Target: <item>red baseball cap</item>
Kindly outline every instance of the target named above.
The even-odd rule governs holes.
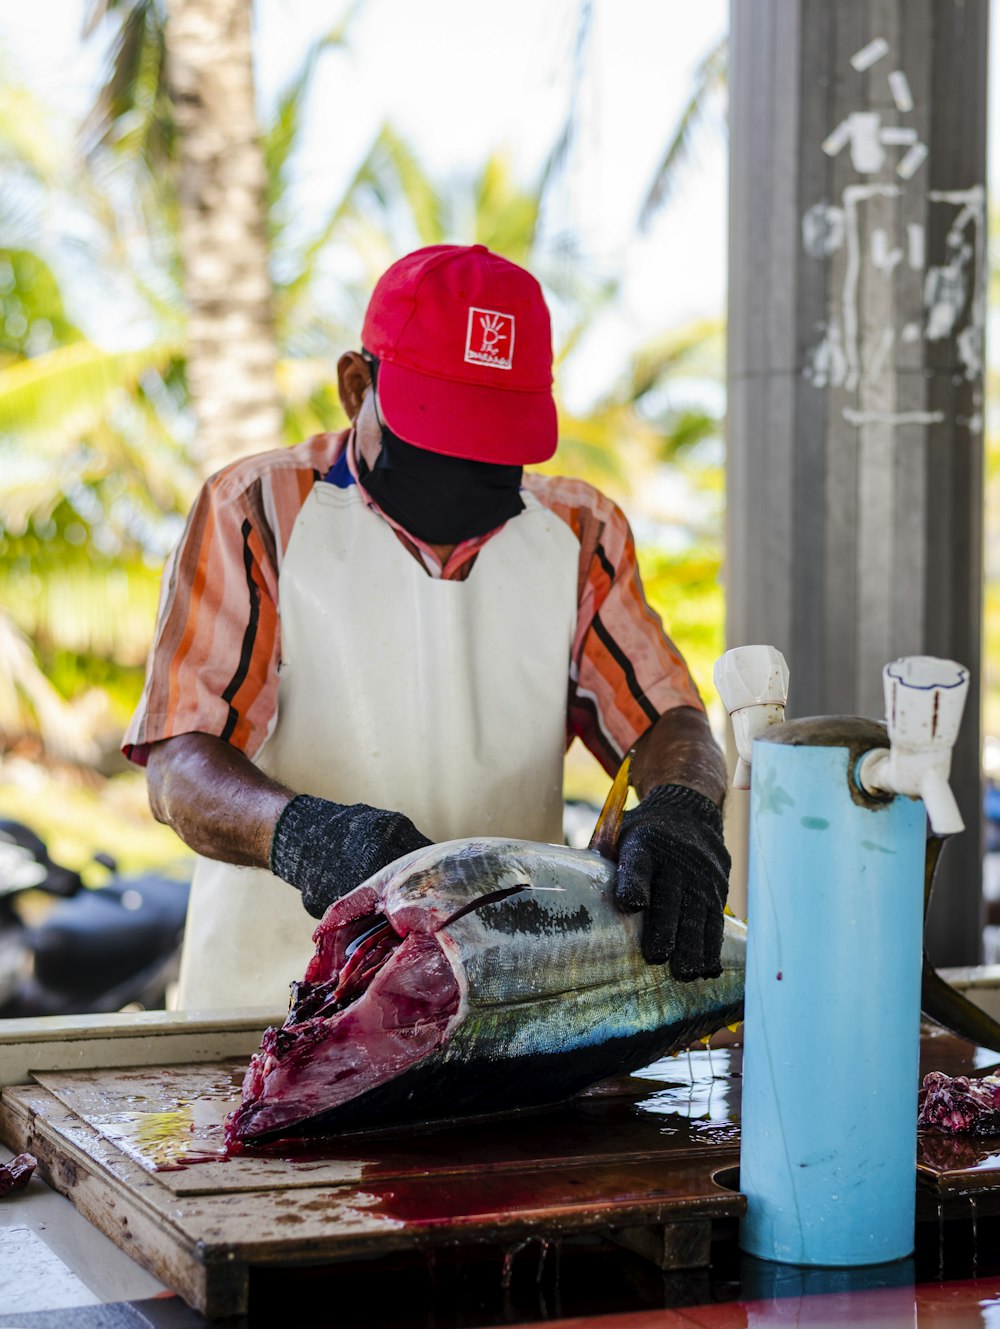
[[[378,359],[378,408],[390,429],[409,444],[443,455],[507,465],[521,465],[548,460],[557,448],[557,422],[552,390],[551,318],[539,283],[529,272],[481,245],[437,245],[419,249],[397,261],[379,278],[369,303],[362,330],[362,347]]]

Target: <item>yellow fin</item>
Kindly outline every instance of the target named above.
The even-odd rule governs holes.
[[[724,915],[730,917],[735,918],[736,916],[727,904],[726,904],[723,911]]]
[[[620,766],[607,796],[588,846],[588,849],[615,861],[617,857],[617,850],[623,815],[630,785],[633,751],[629,751]]]

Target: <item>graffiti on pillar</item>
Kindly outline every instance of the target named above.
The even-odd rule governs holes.
[[[837,306],[819,328],[820,337],[809,353],[804,376],[817,387],[836,386],[851,390],[878,380],[898,340],[903,343],[934,342],[954,338],[958,371],[967,381],[981,380],[985,298],[983,279],[985,259],[985,191],[981,184],[954,191],[929,191],[929,203],[952,211],[943,254],[929,262],[925,226],[910,221],[898,236],[879,226],[864,228],[864,210],[874,198],[901,199],[926,162],[929,150],[915,127],[904,122],[915,106],[909,82],[903,69],[890,68],[885,77],[899,123],[887,123],[886,112],[865,110],[849,113],[825,138],[820,149],[830,158],[845,153],[860,181],[846,185],[838,202],[819,201],[802,216],[802,244],[809,255],[821,261],[844,249],[844,276]],[[922,309],[919,316],[900,327],[887,326],[863,348],[859,324],[859,285],[862,271],[889,282],[900,266],[922,275]],[[864,411],[844,407],[843,415],[851,424],[878,423],[894,425],[943,421],[942,411]],[[891,56],[890,44],[880,36],[851,56],[851,66],[858,72],[868,71]],[[961,421],[977,432],[983,427],[980,410],[972,418]]]

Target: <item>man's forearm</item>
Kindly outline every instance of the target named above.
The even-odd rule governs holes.
[[[691,707],[681,707],[666,711],[636,744],[632,780],[641,799],[657,784],[679,784],[694,788],[721,807],[727,784],[726,761],[713,736],[705,715]]]
[[[190,848],[203,856],[245,866],[268,867],[270,847],[278,818],[294,793],[271,779],[246,756],[224,740],[203,733],[188,733],[152,745],[147,768],[147,783],[151,809],[158,820],[171,827]]]

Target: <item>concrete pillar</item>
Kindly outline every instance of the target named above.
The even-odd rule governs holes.
[[[836,713],[882,717],[881,667],[899,655],[925,653],[956,659],[971,669],[972,687],[952,772],[967,829],[945,851],[928,927],[928,948],[936,964],[978,963],[982,940],[981,681],[983,391],[988,0],[734,0],[731,4],[728,520],[726,560],[728,645],[769,642],[783,650],[791,672],[788,717]]]

